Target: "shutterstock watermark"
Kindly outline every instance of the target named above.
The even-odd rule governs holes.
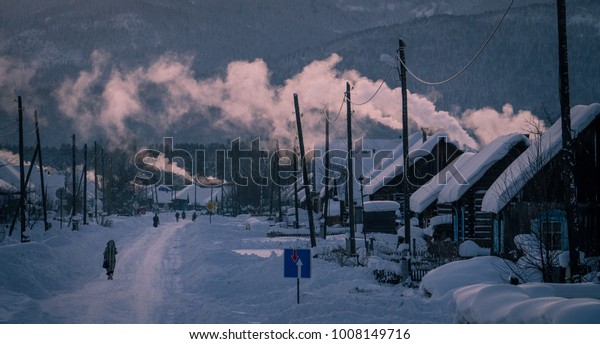
[[[240,137],[232,140],[228,149],[216,149],[211,151],[199,149],[192,152],[174,147],[173,137],[164,137],[162,151],[155,149],[142,149],[136,153],[134,162],[138,172],[133,183],[139,186],[159,185],[174,185],[177,178],[183,185],[199,184],[205,186],[213,186],[225,182],[245,186],[252,184],[259,186],[284,186],[291,185],[302,179],[301,174],[303,163],[311,172],[312,178],[316,177],[319,185],[325,185],[329,175],[329,185],[344,186],[348,181],[348,151],[341,149],[331,149],[327,151],[319,149],[308,150],[303,158],[293,149],[281,148],[273,150],[267,150],[261,147],[260,139],[253,140],[248,144],[242,144]],[[437,174],[439,179],[435,183],[446,184],[450,179],[454,179],[460,184],[467,184],[465,179],[455,164],[461,152],[457,150],[449,150],[442,136],[436,150],[416,149],[411,151],[407,161],[397,149],[365,149],[364,139],[355,140],[351,154],[355,182],[366,186],[376,183],[388,186],[397,186],[405,181],[404,164],[408,163],[408,182],[415,186],[423,185]],[[213,166],[209,171],[208,166]]]

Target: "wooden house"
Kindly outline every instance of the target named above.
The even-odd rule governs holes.
[[[408,178],[409,188],[411,193],[423,185],[455,159],[463,152],[459,147],[458,143],[448,138],[447,134],[441,132],[435,134],[428,138],[423,142],[411,146],[409,153]],[[364,193],[368,196],[370,200],[390,200],[397,201],[404,210],[404,160],[401,154],[394,162],[388,166],[372,180],[370,185],[365,186]]]
[[[499,255],[506,255],[517,248],[513,239],[520,234],[542,234],[549,249],[566,251],[569,246],[564,205],[562,157],[560,153],[562,148],[561,124],[559,120],[538,139],[532,141],[531,146],[503,171],[486,193],[482,201],[482,210],[492,213],[493,219],[492,252]],[[600,184],[597,179],[600,174],[599,152],[600,148],[600,103],[587,106],[576,106],[571,109],[571,125],[574,141],[574,151],[575,157],[574,174],[577,192],[579,233],[579,237],[574,238],[586,256],[600,256],[600,250]]]
[[[481,211],[481,204],[483,197],[491,185],[508,166],[524,151],[529,147],[529,139],[523,134],[515,133],[499,137],[489,143],[457,169],[458,175],[447,182],[439,193],[437,200],[438,206],[450,207],[453,221],[454,237],[456,241],[472,240],[482,247],[491,247],[492,230],[493,228],[492,217],[490,213]]]
[[[450,179],[458,178],[463,179],[463,172],[461,172],[466,162],[477,153],[471,152],[465,152],[443,169],[426,183],[411,194],[410,201],[410,208],[412,212],[416,213],[418,218],[420,227],[425,228],[429,226],[432,218],[439,215],[450,215],[452,212],[451,206],[443,204],[438,204],[438,198],[439,194],[448,183]],[[457,240],[458,236],[452,239]]]

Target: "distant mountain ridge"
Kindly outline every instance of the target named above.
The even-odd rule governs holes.
[[[443,79],[462,67],[486,39],[508,3],[503,1],[450,1],[330,0],[303,2],[302,7],[294,0],[266,0],[256,1],[234,0],[123,1],[5,0],[0,15],[0,78],[5,65],[7,69],[36,67],[36,72],[28,81],[26,103],[50,116],[42,125],[52,123],[68,130],[74,123],[60,114],[53,94],[65,78],[75,78],[81,71],[90,69],[92,53],[97,50],[107,51],[110,56],[109,65],[125,69],[146,66],[166,52],[191,57],[196,78],[206,78],[223,73],[230,61],[263,58],[268,65],[273,83],[280,84],[312,61],[326,58],[335,52],[344,59],[335,67],[340,70],[355,70],[372,79],[382,78],[387,68],[378,60],[381,53],[394,54],[399,37],[407,42],[407,62],[414,71],[426,79]],[[546,0],[517,1],[493,40],[477,61],[464,73],[450,83],[434,87],[425,86],[409,77],[409,90],[434,98],[437,107],[459,114],[462,110],[487,106],[499,108],[508,101],[517,109],[531,109],[539,115],[545,111],[552,117],[558,109],[556,67],[556,18],[554,1]],[[599,101],[600,67],[596,62],[600,54],[600,3],[593,0],[578,0],[568,2],[571,81],[571,101],[573,105]],[[0,89],[5,95],[0,98],[0,119],[15,118],[16,108],[12,101],[19,89],[0,79]],[[64,143],[64,137],[58,136],[45,139],[51,144]],[[395,75],[387,79],[389,85],[397,86]],[[144,127],[135,131],[143,136]]]
[[[477,60],[462,74],[448,83],[437,86],[424,85],[409,75],[408,86],[409,90],[431,97],[441,109],[458,112],[465,109],[489,106],[499,109],[506,101],[516,108],[532,110],[542,118],[548,114],[554,119],[558,112],[558,52],[556,30],[556,8],[552,5],[532,5],[511,10],[497,33]],[[338,66],[339,70],[355,69],[372,79],[382,78],[388,68],[378,59],[382,53],[393,55],[398,48],[398,39],[402,38],[406,44],[406,57],[408,66],[418,76],[428,81],[445,80],[466,65],[485,41],[500,17],[500,12],[464,16],[442,15],[416,19],[406,23],[367,29],[313,48],[293,53],[270,64],[274,70],[289,70],[285,75],[293,74],[310,61],[324,58],[333,51],[345,58]],[[571,98],[571,105],[595,103],[600,100],[600,64],[593,62],[600,58],[600,3],[593,1],[569,2],[568,46],[569,50]],[[390,85],[398,86],[398,76],[386,79]]]

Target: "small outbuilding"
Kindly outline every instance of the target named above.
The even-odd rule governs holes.
[[[398,211],[400,207],[400,203],[393,201],[370,201],[364,202],[363,215],[363,232],[368,233],[379,232],[383,233],[396,234],[396,229],[397,225],[396,220],[396,211]]]

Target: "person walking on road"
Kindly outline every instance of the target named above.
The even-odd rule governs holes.
[[[103,256],[104,256],[103,266],[106,270],[107,275],[109,280],[113,280],[113,274],[115,269],[117,249],[114,240],[109,240],[105,248]]]

